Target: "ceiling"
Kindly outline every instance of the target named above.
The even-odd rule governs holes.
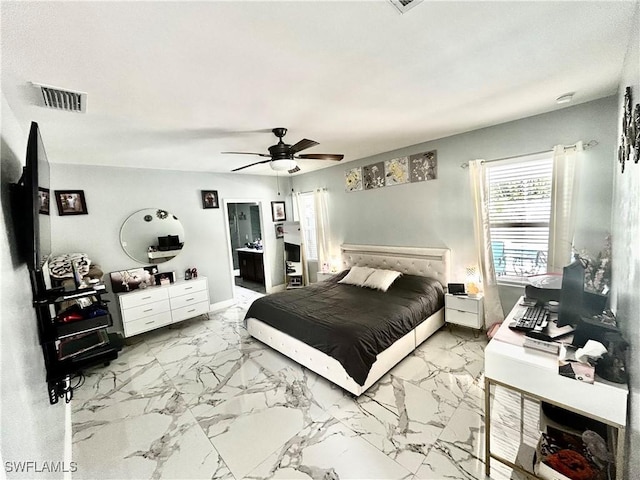
[[[270,129],[288,127],[287,144],[307,137],[321,144],[302,153],[344,153],[346,162],[443,137],[558,109],[557,96],[575,91],[573,105],[616,93],[636,2],[474,2],[424,1],[402,15],[387,0],[367,1],[68,2],[13,2],[1,1],[2,91],[19,122],[39,121],[50,162],[215,172],[223,172],[264,159],[256,156],[220,154],[224,151],[264,152],[277,141]],[[73,113],[41,108],[38,95],[29,81],[88,93],[87,113]],[[336,164],[332,161],[300,160],[301,173]],[[243,170],[237,174],[274,174],[266,164]]]

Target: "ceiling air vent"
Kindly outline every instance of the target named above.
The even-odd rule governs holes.
[[[39,89],[44,106],[54,109],[67,111],[84,113],[86,112],[87,94],[82,92],[76,92],[55,87],[33,83],[33,85]]]
[[[423,1],[424,0],[389,0],[392,5],[401,13],[405,13],[409,10]]]

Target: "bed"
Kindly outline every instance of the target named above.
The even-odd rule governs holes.
[[[358,397],[444,324],[444,310],[443,287],[449,281],[450,255],[449,249],[377,246],[345,244],[341,245],[343,272],[323,282],[299,289],[285,291],[259,298],[251,305],[245,318],[246,327],[250,335]],[[386,292],[340,283],[353,266],[397,271],[403,273]]]

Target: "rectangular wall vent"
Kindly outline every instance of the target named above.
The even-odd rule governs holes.
[[[424,0],[389,0],[392,5],[401,13],[405,13],[409,10],[423,1]]]
[[[33,85],[39,89],[44,106],[49,108],[73,112],[86,113],[87,94],[82,92],[76,92],[55,87],[33,83]]]

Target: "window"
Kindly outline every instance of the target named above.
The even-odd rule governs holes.
[[[529,276],[546,273],[550,223],[553,164],[552,152],[545,154],[509,160],[488,165],[486,171],[489,194],[489,217],[494,266],[498,283],[524,283]]]
[[[302,221],[303,233],[306,249],[307,260],[318,260],[317,245],[316,220],[314,195],[313,192],[300,194],[300,212],[298,212],[299,216]]]

